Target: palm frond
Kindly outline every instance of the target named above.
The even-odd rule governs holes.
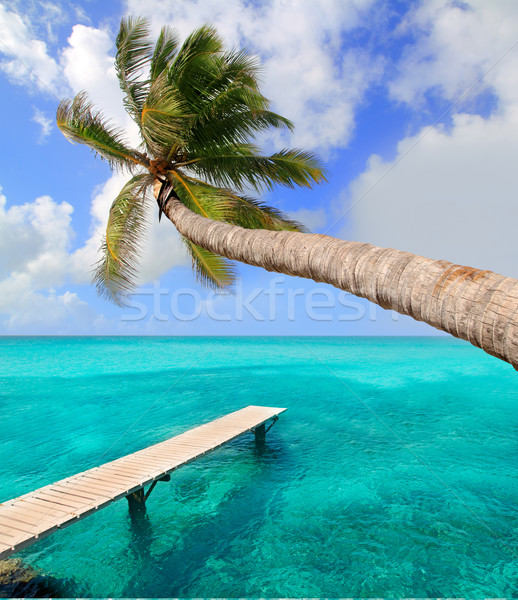
[[[325,180],[323,166],[317,157],[311,153],[297,149],[283,150],[270,156],[258,156],[250,152],[248,144],[227,149],[228,153],[224,154],[200,157],[189,166],[194,172],[203,177],[213,184],[218,186],[243,188],[249,186],[258,190],[265,188],[271,190],[278,184],[293,188],[297,186],[310,187],[314,183],[318,183]]]
[[[233,49],[223,54],[221,60],[222,67],[219,77],[219,81],[227,80],[227,84],[238,84],[258,91],[259,85],[259,76],[262,70],[260,59],[250,51],[246,49]]]
[[[152,82],[169,67],[178,50],[179,42],[178,36],[174,30],[168,26],[164,26],[161,30],[155,46],[150,65],[150,80]]]
[[[207,210],[210,214],[205,213],[205,216],[249,229],[263,229],[279,231],[283,230],[304,232],[308,231],[303,225],[291,219],[279,210],[256,199],[236,194],[232,190],[213,186],[207,183],[184,174],[182,178],[189,186],[190,191],[195,191],[200,205],[208,206]]]
[[[223,51],[223,43],[215,28],[208,26],[202,26],[189,35],[178,52],[169,70],[169,82],[183,94],[186,100],[195,103],[198,96],[205,93],[207,82],[213,80],[218,71],[219,65],[217,58]]]
[[[202,182],[194,180],[179,170],[168,171],[167,177],[180,201],[191,210],[205,217],[215,220],[225,221],[225,205],[227,197],[226,191],[206,185]]]
[[[69,141],[88,145],[94,152],[109,162],[111,167],[127,168],[131,171],[136,165],[146,166],[142,156],[129,147],[123,136],[122,131],[116,128],[105,119],[100,111],[94,109],[85,92],[80,92],[73,100],[65,99],[58,106],[56,117],[58,127]]]
[[[237,225],[249,229],[265,229],[277,231],[290,231],[307,232],[305,226],[289,217],[277,209],[266,204],[256,199],[242,196],[232,195],[231,201],[227,207],[226,222]]]
[[[154,179],[148,174],[142,174],[134,177],[125,185],[113,203],[111,207],[105,236],[101,246],[102,257],[97,264],[93,279],[100,295],[122,306],[124,297],[135,288],[142,242],[148,223],[149,206],[147,206],[145,190],[147,186],[153,183]]]
[[[238,51],[234,50],[229,52],[211,54],[200,59],[204,67],[203,72],[202,86],[198,83],[195,94],[188,99],[193,110],[201,115],[203,111],[207,114],[212,113],[215,107],[221,104],[229,90],[242,93],[240,98],[238,93],[234,94],[234,100],[241,99],[241,105],[250,109],[260,110],[268,108],[269,102],[263,95],[259,93],[257,77],[260,69],[258,59],[246,50]],[[225,105],[228,107],[228,100]]]
[[[249,110],[243,107],[241,100],[243,95],[240,91],[238,102],[234,102],[229,93],[222,104],[211,112],[193,120],[187,143],[188,148],[193,155],[198,154],[203,156],[209,153],[214,154],[222,154],[222,150],[226,147],[237,146],[248,143],[251,138],[260,132],[267,131],[272,127],[294,129],[291,121],[273,112],[266,110]]]
[[[149,23],[147,19],[129,17],[122,20],[116,42],[117,54],[116,52],[115,66],[120,86],[124,93],[124,105],[136,122],[140,123],[140,116],[144,102],[148,92],[149,85],[145,70],[153,59],[152,44],[149,38]]]
[[[150,153],[157,158],[167,158],[172,147],[184,145],[189,128],[191,115],[181,93],[169,84],[167,78],[167,73],[163,72],[155,80],[150,89],[141,113],[141,131],[146,146]]]
[[[272,127],[287,127],[293,130],[293,124],[287,119],[269,111],[269,100],[259,92],[258,77],[260,66],[256,57],[246,50],[234,50],[223,53],[218,53],[205,58],[203,76],[196,81],[195,93],[186,97],[190,110],[197,115],[192,119],[189,139],[190,147],[193,152],[200,150],[208,144],[217,146],[246,142],[258,132]]]
[[[196,117],[193,121],[193,128],[199,128],[211,123],[215,119],[224,119],[235,112],[240,114],[243,113],[247,116],[254,117],[260,116],[260,112],[268,110],[269,103],[267,99],[257,91],[247,86],[240,85],[240,82],[233,82],[220,90],[205,102],[203,105],[196,107]],[[282,125],[290,123],[285,120]]]
[[[199,246],[187,239],[182,237],[185,244],[191,257],[197,281],[209,288],[214,289],[225,289],[230,287],[235,281],[236,271],[232,262]]]

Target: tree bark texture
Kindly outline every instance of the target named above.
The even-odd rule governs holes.
[[[165,213],[181,234],[196,244],[216,254],[270,271],[311,279],[329,284],[375,303],[384,308],[396,311],[467,341],[488,353],[510,363],[518,370],[518,280],[487,271],[454,264],[444,260],[435,260],[390,248],[381,248],[365,243],[341,240],[325,235],[282,231],[252,230],[211,220],[192,212],[176,198],[170,187],[165,185],[160,198]]]

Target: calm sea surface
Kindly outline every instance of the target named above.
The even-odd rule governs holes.
[[[0,502],[146,446],[250,404],[288,407],[260,449],[250,434],[175,472],[170,483],[160,483],[149,498],[147,519],[133,525],[125,499],[19,553],[26,562],[63,581],[65,596],[132,597],[352,597],[489,597],[518,595],[518,374],[509,366],[460,341],[439,338],[0,338]]]

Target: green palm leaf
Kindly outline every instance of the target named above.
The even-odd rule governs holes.
[[[256,108],[265,107],[263,103],[268,101],[259,91],[258,77],[261,71],[260,63],[257,57],[247,50],[231,50],[217,55],[217,58],[212,58],[215,68],[212,72],[212,79],[205,82],[205,87],[201,96],[204,103],[211,100],[230,87],[237,89],[254,91],[257,95],[261,97],[261,104]],[[248,106],[252,109],[252,104]]]
[[[97,264],[94,274],[94,280],[99,294],[122,306],[125,295],[135,287],[138,270],[138,260],[140,255],[143,239],[148,223],[149,208],[146,201],[146,188],[153,183],[153,178],[147,174],[134,176],[123,188],[111,206],[106,232],[101,248],[102,257]]]
[[[216,30],[210,26],[202,26],[196,30],[185,40],[169,70],[169,82],[181,92],[187,100],[195,103],[199,97],[203,97],[206,93],[206,84],[212,80],[217,73],[219,66],[218,56],[223,52],[223,43]]]
[[[226,202],[228,198],[226,191],[207,185],[200,181],[195,180],[178,170],[172,170],[167,175],[168,180],[172,185],[174,191],[181,202],[193,211],[205,217],[215,220],[224,221],[226,214]]]
[[[155,79],[169,67],[177,52],[179,44],[178,38],[175,32],[169,26],[164,26],[161,30],[155,46],[154,52],[150,64],[150,79],[152,83]]]
[[[226,153],[225,150],[234,153],[234,146],[247,145],[250,139],[258,133],[268,130],[272,127],[293,129],[293,124],[287,119],[268,110],[249,110],[241,105],[234,108],[230,102],[227,107],[224,102],[218,109],[208,114],[193,120],[187,143],[188,148],[191,154],[205,156],[209,154],[218,156]]]
[[[268,108],[269,102],[259,91],[257,78],[259,71],[259,64],[256,58],[250,53],[246,51],[233,51],[224,53],[207,53],[196,58],[198,70],[202,70],[201,76],[202,82],[198,81],[195,89],[196,93],[187,98],[193,110],[199,114],[212,114],[218,106],[231,107],[229,101],[240,102],[241,106],[249,109],[260,110]],[[226,94],[231,90],[235,91],[233,95]]]
[[[277,231],[290,231],[307,232],[305,226],[289,217],[277,209],[257,200],[252,198],[236,196],[231,197],[231,202],[227,209],[226,222],[250,229],[265,229]]]
[[[137,165],[146,166],[145,158],[138,152],[129,147],[123,137],[123,133],[112,125],[105,119],[100,111],[95,111],[89,101],[85,92],[81,92],[72,100],[68,99],[64,100],[59,104],[56,117],[58,126],[68,140],[88,145],[96,153],[109,162],[111,167],[128,168],[131,172]]]
[[[207,156],[199,158],[189,166],[197,174],[205,178],[212,183],[219,186],[243,188],[249,186],[258,190],[265,188],[271,190],[278,184],[293,188],[297,186],[310,187],[314,183],[319,183],[325,180],[322,165],[317,157],[311,153],[297,149],[283,150],[270,156],[258,156],[254,154],[253,147],[246,145],[227,149],[228,154],[222,152],[220,155]]]
[[[191,257],[197,281],[209,288],[216,289],[224,289],[229,287],[234,283],[236,271],[232,262],[205,249],[182,237],[184,242]]]
[[[145,144],[149,152],[157,158],[167,158],[172,149],[184,145],[190,125],[189,120],[191,116],[187,105],[183,97],[178,90],[170,86],[167,79],[167,73],[163,72],[154,80],[142,109],[140,127]]]
[[[149,24],[147,19],[130,17],[122,20],[116,42],[117,52],[115,62],[116,70],[120,86],[124,94],[124,105],[136,122],[140,124],[140,117],[145,99],[147,95],[149,84],[144,75],[144,70],[151,62],[153,57],[152,50],[152,44],[149,39]]]
[[[216,187],[194,178],[183,174],[182,178],[185,184],[189,186],[190,193],[196,196],[196,204],[192,198],[183,198],[182,202],[201,215],[250,229],[264,229],[280,231],[284,230],[305,232],[306,228],[301,224],[293,220],[277,209],[255,199],[235,194],[229,189]],[[175,177],[171,173],[168,178]],[[174,189],[178,192],[178,186]]]

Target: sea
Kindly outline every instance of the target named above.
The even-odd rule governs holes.
[[[518,596],[518,375],[511,366],[457,339],[440,337],[0,337],[0,502],[151,445],[250,404],[287,408],[260,445],[250,433],[173,472],[170,482],[160,482],[148,499],[145,518],[131,518],[124,498],[12,556],[59,582],[62,597],[507,597]]]

